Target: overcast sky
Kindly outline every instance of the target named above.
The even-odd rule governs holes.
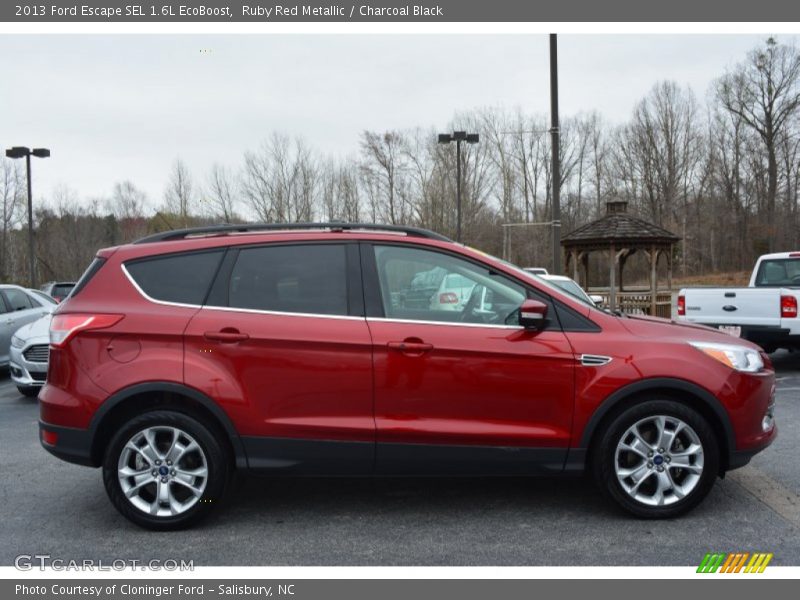
[[[57,185],[68,185],[82,198],[107,197],[116,181],[129,179],[146,191],[152,205],[160,203],[171,163],[180,156],[199,179],[215,161],[238,168],[244,150],[256,148],[273,130],[304,137],[310,145],[326,153],[355,154],[360,131],[431,127],[444,128],[456,111],[488,106],[520,107],[532,113],[549,110],[548,43],[546,35],[203,35],[36,36],[0,35],[0,56],[4,57],[0,93],[0,145],[49,146],[53,157],[34,164],[34,196],[49,195]],[[736,35],[576,35],[559,37],[561,116],[596,109],[616,124],[625,120],[636,102],[660,79],[672,79],[691,86],[703,101],[711,82],[767,37]]]

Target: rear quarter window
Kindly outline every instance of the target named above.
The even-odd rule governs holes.
[[[100,269],[107,259],[97,256],[92,262],[76,283],[70,292],[70,297],[76,296],[88,283]]]
[[[155,300],[185,304],[199,305],[203,303],[221,261],[224,250],[177,254],[141,259],[125,263],[124,267],[132,279],[145,294]]]

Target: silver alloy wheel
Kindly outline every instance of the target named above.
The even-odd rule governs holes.
[[[118,461],[118,478],[123,493],[134,506],[147,514],[158,517],[166,517],[178,515],[188,510],[200,500],[208,482],[208,467],[206,457],[201,447],[190,435],[178,428],[170,426],[152,426],[133,435],[123,448]]]
[[[651,506],[665,506],[677,502],[691,493],[699,482],[703,471],[704,457],[703,447],[698,435],[687,423],[673,416],[657,415],[639,420],[622,435],[616,449],[614,463],[618,481],[631,498],[643,504]]]

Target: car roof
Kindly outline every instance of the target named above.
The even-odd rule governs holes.
[[[759,257],[759,260],[772,259],[795,258],[800,258],[800,251],[791,251],[789,252],[785,252],[766,254]]]

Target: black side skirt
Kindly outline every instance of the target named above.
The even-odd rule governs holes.
[[[257,474],[280,476],[518,476],[549,475],[562,473],[567,455],[567,448],[546,448],[384,443],[256,437],[242,437],[250,472]]]

